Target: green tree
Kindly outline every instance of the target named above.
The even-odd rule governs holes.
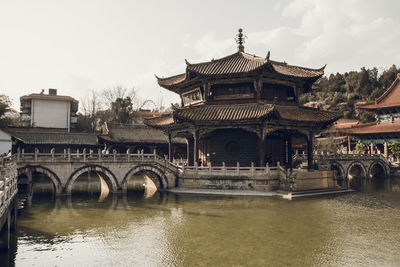
[[[357,154],[364,154],[365,152],[365,146],[361,143],[357,143],[354,149],[354,153]]]
[[[389,148],[393,155],[396,155],[394,156],[399,157],[400,155],[400,142],[394,142],[390,144],[389,143]]]
[[[10,125],[12,121],[10,118],[6,117],[6,113],[10,111],[11,111],[10,105],[11,107],[11,101],[9,97],[5,95],[0,95],[0,129],[3,129]]]
[[[114,115],[114,117],[113,121],[118,123],[122,123],[124,124],[129,123],[130,117],[132,113],[133,109],[133,105],[132,100],[129,96],[124,98],[118,98],[113,102],[111,104],[111,109]]]

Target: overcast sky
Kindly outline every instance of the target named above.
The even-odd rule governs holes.
[[[236,52],[237,48],[233,38],[241,26],[247,36],[245,51],[263,57],[271,50],[271,59],[311,68],[318,68],[327,63],[326,73],[351,71],[364,67],[377,67],[381,70],[395,64],[400,66],[400,1],[335,0],[233,1],[204,0],[200,1],[169,1],[77,0],[59,1],[55,0],[15,1],[0,0],[0,94],[11,96],[15,108],[19,109],[19,96],[39,92],[44,88],[57,88],[59,94],[69,95],[81,101],[90,91],[118,86],[135,87],[143,100],[150,99],[157,101],[162,98],[166,107],[180,98],[157,85],[154,74],[164,77],[185,72],[184,58],[193,63],[221,57]]]

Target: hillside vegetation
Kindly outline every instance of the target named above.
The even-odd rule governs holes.
[[[396,65],[392,66],[380,73],[376,67],[371,69],[361,68],[360,71],[353,71],[342,74],[338,73],[323,77],[314,85],[311,93],[304,94],[299,98],[300,104],[313,107],[317,107],[331,111],[342,112],[345,118],[354,119],[358,119],[364,122],[375,121],[374,114],[368,112],[364,112],[360,114],[355,110],[355,103],[360,102],[369,102],[374,101],[392,84],[400,70]]]

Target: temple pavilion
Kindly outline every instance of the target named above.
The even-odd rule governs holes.
[[[238,163],[242,166],[250,166],[253,162],[255,166],[275,165],[279,162],[281,166],[292,167],[292,140],[301,138],[307,146],[308,162],[308,168],[313,169],[313,161],[312,152],[314,135],[339,118],[338,114],[318,109],[300,106],[298,100],[300,95],[310,91],[314,82],[318,80],[324,73],[324,67],[315,69],[296,66],[270,59],[270,52],[264,57],[255,56],[244,51],[244,37],[240,28],[236,39],[238,46],[237,52],[222,58],[195,64],[186,61],[186,69],[184,73],[165,78],[157,78],[159,85],[164,88],[180,95],[181,99],[181,106],[173,106],[173,112],[157,117],[148,119],[144,122],[149,126],[161,129],[167,134],[170,141],[170,156],[172,152],[172,137],[185,137],[188,143],[187,149],[188,163],[191,167],[196,164],[218,166],[225,164],[229,167]]]
[[[348,133],[358,138],[357,139],[362,143],[369,146],[370,153],[377,153],[378,151],[388,157],[389,153],[388,148],[388,144],[395,142],[400,142],[400,74],[398,74],[395,80],[391,85],[380,97],[376,99],[374,103],[368,103],[356,106],[359,110],[370,111],[376,113],[376,121],[371,123],[359,124],[349,129]]]

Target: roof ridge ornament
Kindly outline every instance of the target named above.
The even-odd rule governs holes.
[[[268,61],[270,57],[270,51],[267,52],[266,60]]]
[[[244,52],[244,48],[243,44],[245,43],[245,39],[247,39],[247,36],[242,33],[243,32],[242,28],[239,28],[238,30],[238,34],[236,36],[235,40],[238,45],[238,51],[240,52]]]

